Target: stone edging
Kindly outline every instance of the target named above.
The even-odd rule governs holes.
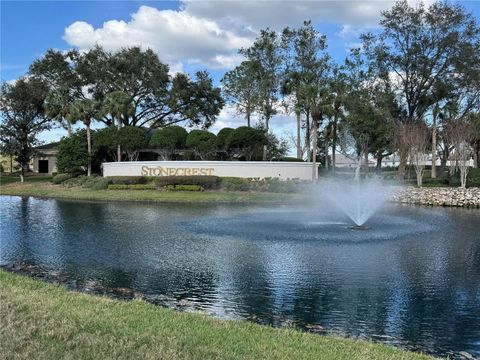
[[[392,201],[408,204],[435,206],[462,207],[480,208],[480,188],[469,188],[465,189],[459,188],[449,188],[445,187],[425,188],[407,187],[401,189],[392,196]]]

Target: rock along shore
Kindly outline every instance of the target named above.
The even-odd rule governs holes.
[[[465,189],[459,188],[449,188],[445,187],[427,188],[406,187],[395,193],[392,198],[393,201],[408,204],[435,206],[462,207],[480,208],[480,188],[469,188]]]

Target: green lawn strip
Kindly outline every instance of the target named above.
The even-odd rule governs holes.
[[[51,180],[53,176],[47,175],[44,176],[40,175],[37,175],[33,176],[25,176],[24,178],[24,182],[27,183],[31,183],[46,182]],[[5,185],[15,183],[21,183],[20,178],[20,176],[4,175],[0,175],[0,185]]]
[[[156,190],[94,190],[78,188],[65,188],[60,185],[47,187],[37,186],[30,184],[24,184],[20,185],[16,184],[11,186],[2,186],[0,189],[0,195],[13,195],[82,200],[121,201],[162,202],[175,203],[204,203],[208,202],[229,203],[270,203],[272,202],[277,203],[287,201],[298,197],[294,194],[265,193],[212,191],[196,192],[189,191],[183,192],[164,192]]]
[[[75,359],[235,359],[333,359],[337,360],[374,359],[432,359],[427,356],[369,342],[308,334],[291,329],[277,329],[241,321],[226,321],[214,319],[205,315],[182,313],[152,305],[139,300],[128,302],[69,291],[63,287],[49,284],[0,270],[0,347],[3,358],[42,359],[68,358]]]

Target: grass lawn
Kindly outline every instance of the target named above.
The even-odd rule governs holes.
[[[28,177],[25,183],[13,182],[6,184],[2,182],[0,189],[0,195],[13,195],[82,200],[119,201],[132,201],[182,203],[205,203],[209,202],[226,203],[276,203],[285,202],[297,198],[299,195],[292,194],[237,192],[212,191],[196,192],[189,191],[185,192],[165,192],[154,190],[91,190],[78,187],[74,188],[68,188],[61,185],[54,185],[49,182],[49,179],[33,180],[34,177]]]
[[[187,314],[156,306],[137,300],[127,302],[69,291],[65,288],[0,270],[0,359],[57,359],[61,358],[80,359],[270,359],[333,359],[337,360],[374,359],[432,359],[427,356],[369,342],[322,336],[299,332],[292,329],[276,329],[247,322],[217,320],[201,314]]]
[[[51,180],[53,176],[49,175],[35,175],[33,176],[25,176],[24,179],[25,183],[30,183],[47,182]],[[5,175],[1,175],[0,178],[0,185],[5,185],[15,183],[20,183],[20,176]]]

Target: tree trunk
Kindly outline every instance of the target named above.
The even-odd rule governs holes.
[[[400,149],[399,152],[399,158],[400,156],[398,171],[397,178],[403,180],[405,177],[406,168],[407,162],[407,151],[404,149]]]
[[[67,120],[66,122],[67,126],[67,136],[70,137],[72,136],[72,127],[71,123]]]
[[[267,116],[265,119],[265,132],[268,137],[269,125],[269,119]],[[267,160],[267,145],[264,145],[263,148],[263,155],[262,160],[265,161]]]
[[[433,116],[432,135],[432,153],[431,172],[431,178],[435,178],[437,177],[436,170],[437,148],[436,137],[436,116]]]
[[[449,145],[445,143],[445,147],[443,151],[442,152],[440,168],[440,176],[444,176],[447,162],[449,157]]]
[[[309,112],[307,112],[306,117],[306,124],[305,122],[306,130],[305,143],[307,151],[307,160],[308,162],[312,161],[311,145],[311,141],[310,116]]]
[[[251,127],[251,115],[249,111],[248,110],[246,114],[247,120],[247,127]]]
[[[377,155],[376,164],[376,170],[379,174],[381,171],[381,165],[383,160],[383,156],[381,155]]]
[[[86,123],[87,141],[87,151],[89,156],[87,170],[87,176],[91,176],[91,157],[92,153],[91,138],[91,133],[90,124],[88,123]]]
[[[418,170],[416,171],[417,185],[418,187],[422,187],[423,176],[422,175],[422,171]]]
[[[121,147],[119,143],[117,146],[117,161],[119,162],[122,160],[122,156]],[[121,116],[119,113],[117,116],[117,128],[119,132],[122,126],[122,121]]]
[[[317,179],[318,175],[318,171],[316,161],[316,156],[317,150],[316,152],[317,147],[318,131],[318,113],[312,113],[313,129],[313,146],[312,157],[312,180],[314,181]]]
[[[298,110],[296,113],[297,129],[297,147],[297,159],[301,159],[302,158],[302,154],[301,135],[301,114]]]
[[[12,175],[13,171],[13,155],[10,155],[10,172]]]
[[[473,145],[473,166],[474,168],[478,168],[479,166],[478,158],[479,148],[479,142],[475,142]]]
[[[336,166],[336,150],[337,124],[337,118],[335,114],[333,125],[333,130],[332,149],[332,170],[333,176],[335,176]]]
[[[364,152],[364,158],[365,174],[368,174],[369,172],[369,167],[368,152],[366,149]]]

